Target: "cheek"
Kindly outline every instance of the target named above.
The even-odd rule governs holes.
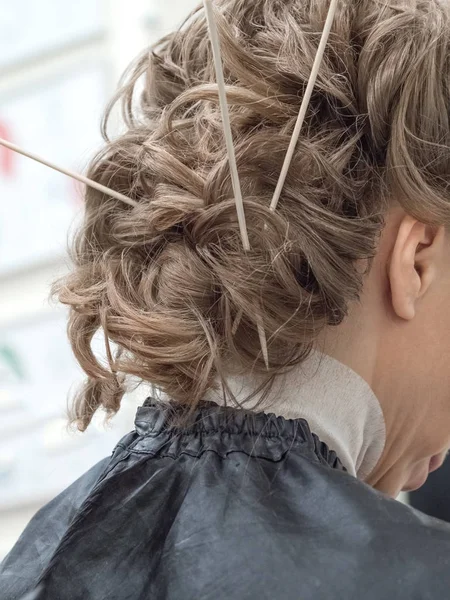
[[[420,331],[416,332],[417,336],[417,343],[413,352],[415,366],[411,376],[418,382],[418,391],[422,390],[429,418],[442,419],[447,423],[450,418],[450,310],[443,311],[437,309],[431,312],[421,325]]]
[[[447,375],[447,381],[450,381],[450,291],[445,290],[439,298],[436,306],[431,308],[429,318],[429,325],[430,331],[429,342],[433,345],[432,350],[442,375]]]

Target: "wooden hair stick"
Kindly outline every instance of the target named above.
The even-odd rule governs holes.
[[[242,193],[237,166],[230,120],[225,82],[219,36],[216,23],[212,0],[203,0],[204,4],[212,48],[222,116],[224,132],[235,200],[238,219],[243,246],[245,251],[251,250],[248,234]],[[257,316],[256,319],[260,344],[264,360],[267,368],[269,368],[269,363],[267,341],[261,318]],[[240,312],[235,322],[239,323],[243,314]]]
[[[124,195],[92,180],[80,174],[74,172],[66,168],[57,165],[41,157],[34,153],[27,151],[20,147],[4,139],[0,138],[0,145],[29,158],[78,181],[107,195],[123,202],[130,206],[134,207],[139,204]]]
[[[337,9],[338,0],[331,0],[326,21],[316,56],[313,65],[312,70],[302,102],[296,124],[277,185],[271,204],[270,209],[274,212],[278,205],[287,176],[297,145],[306,114],[317,79],[318,75]]]

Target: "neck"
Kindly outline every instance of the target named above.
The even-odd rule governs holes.
[[[386,435],[383,414],[377,398],[365,380],[347,366],[325,354],[313,352],[307,360],[287,373],[278,377],[266,398],[258,409],[289,419],[303,418],[307,421],[312,432],[332,450],[334,450],[349,473],[363,480],[367,478],[379,462],[384,448]],[[227,382],[235,398],[249,397],[257,389],[260,382],[253,376],[233,377]],[[251,409],[260,401],[261,397],[257,395],[244,406]],[[216,392],[209,399],[221,404],[220,394]]]

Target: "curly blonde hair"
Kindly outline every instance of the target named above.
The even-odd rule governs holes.
[[[408,213],[427,223],[449,223],[450,167],[450,6],[435,0],[341,0],[306,119],[277,212],[268,210],[317,50],[328,9],[328,0],[217,0],[218,22],[238,167],[243,191],[251,251],[243,252],[230,177],[211,50],[204,13],[199,6],[179,30],[162,39],[133,63],[105,116],[103,128],[106,145],[90,166],[89,177],[139,202],[133,209],[90,188],[86,191],[86,217],[73,245],[74,270],[54,287],[60,301],[70,307],[69,334],[73,352],[89,378],[74,402],[74,420],[85,430],[99,406],[112,415],[119,409],[128,375],[153,384],[180,404],[193,409],[209,390],[230,373],[251,370],[267,374],[267,379],[305,359],[322,329],[345,319],[349,303],[359,298],[364,277],[356,262],[364,259],[370,267],[390,200],[395,198]],[[109,140],[106,129],[110,108],[120,100],[126,133]],[[109,366],[96,357],[90,345],[97,330],[104,330]],[[258,339],[257,320],[261,319],[268,341],[270,368],[267,372]]]

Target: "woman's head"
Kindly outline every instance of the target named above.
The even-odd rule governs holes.
[[[423,341],[403,332],[413,332],[419,317],[397,313],[395,293],[374,276],[373,264],[387,265],[396,246],[395,225],[400,215],[424,226],[424,240],[450,222],[450,68],[450,8],[436,0],[360,1],[341,0],[300,139],[276,213],[268,210],[317,50],[328,8],[328,0],[219,0],[216,4],[233,133],[252,251],[243,251],[234,202],[211,52],[203,10],[196,11],[184,26],[138,57],[116,99],[121,99],[126,132],[106,145],[90,167],[90,177],[139,201],[136,208],[124,206],[91,189],[87,192],[85,221],[74,246],[75,270],[57,287],[61,301],[71,306],[69,334],[76,356],[90,378],[76,405],[76,418],[84,429],[99,406],[115,413],[123,393],[123,376],[132,375],[156,385],[180,403],[192,408],[219,378],[236,371],[266,370],[258,339],[258,324],[261,320],[268,342],[270,368],[268,377],[302,361],[313,347],[327,337],[357,336],[355,311],[370,306],[382,291],[391,298],[389,342],[407,352],[406,339],[419,345]],[[91,352],[91,339],[100,327],[119,350],[108,350],[109,366],[102,365]],[[426,325],[433,328],[423,350],[429,357],[431,346],[447,354],[436,322],[422,310],[417,334]],[[400,371],[392,364],[391,378],[399,383],[417,373],[415,358]],[[427,379],[431,389],[441,383]]]

